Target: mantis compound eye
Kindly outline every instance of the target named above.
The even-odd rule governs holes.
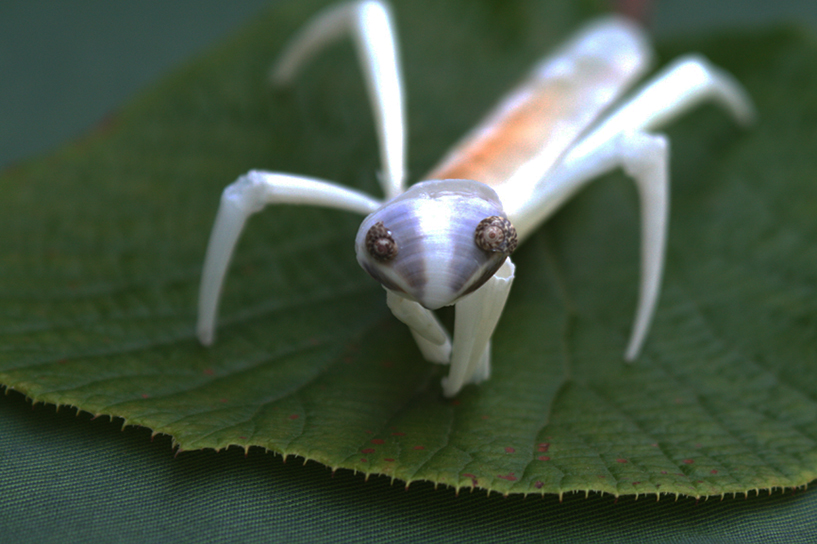
[[[500,216],[492,216],[484,219],[478,224],[475,230],[474,240],[477,246],[484,251],[501,253],[509,256],[515,249],[518,242],[516,230],[508,219]]]
[[[379,262],[384,262],[392,260],[396,257],[398,251],[398,247],[392,235],[392,232],[384,226],[382,221],[372,226],[367,233],[365,242],[366,247],[370,255]]]

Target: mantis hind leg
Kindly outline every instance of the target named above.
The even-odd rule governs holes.
[[[565,198],[565,193],[572,195],[577,189],[596,177],[621,167],[635,181],[641,202],[641,279],[635,319],[630,339],[625,352],[625,359],[631,361],[638,356],[651,323],[658,298],[662,277],[669,216],[669,146],[667,137],[639,131],[619,133],[596,148],[594,152],[580,156],[576,159],[562,163],[549,180],[554,191],[554,198]],[[555,193],[561,191],[561,196]]]
[[[623,168],[636,182],[641,202],[642,247],[641,280],[635,322],[625,354],[625,360],[633,360],[638,356],[649,328],[658,298],[663,269],[668,219],[669,181],[668,175],[669,145],[665,136],[650,133],[703,102],[712,101],[724,107],[740,125],[748,124],[754,119],[754,108],[746,92],[732,76],[712,65],[704,57],[689,55],[678,59],[657,75],[621,107],[615,110],[585,137],[569,150],[552,172],[538,185],[534,195],[511,217],[522,239],[554,212],[583,186],[596,177],[619,167]]]

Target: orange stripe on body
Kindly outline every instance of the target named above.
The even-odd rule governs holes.
[[[560,127],[558,120],[565,117],[565,109],[571,107],[576,101],[558,85],[539,85],[532,89],[524,87],[515,93],[475,131],[467,137],[436,167],[423,179],[471,179],[496,187],[508,180],[519,167],[536,157],[554,137],[558,139]]]
[[[424,179],[469,179],[482,182],[506,194],[521,190],[526,191],[543,179],[561,157],[621,95],[647,66],[650,54],[639,33],[618,21],[603,32],[598,30],[581,35],[555,55],[539,63],[529,76],[488,115],[475,129],[465,136]]]

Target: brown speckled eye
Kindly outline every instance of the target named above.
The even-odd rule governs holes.
[[[398,252],[398,248],[390,230],[386,228],[382,222],[378,222],[370,228],[367,233],[365,242],[367,250],[372,257],[381,262],[389,261],[395,258]]]
[[[510,255],[515,249],[518,243],[516,230],[508,219],[498,216],[492,216],[482,220],[477,226],[475,232],[475,243],[482,250],[490,252],[498,252]]]

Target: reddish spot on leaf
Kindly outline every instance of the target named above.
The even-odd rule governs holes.
[[[515,453],[515,449],[511,447],[505,447],[505,452],[510,454],[511,453]]]
[[[451,401],[451,404],[455,406],[459,406],[461,403],[461,401],[457,399]]]
[[[690,459],[685,459],[683,462],[683,463],[688,464],[693,464],[694,462],[694,460]]]
[[[366,463],[364,462],[368,462],[369,461],[365,458],[361,458],[360,461]]]
[[[205,375],[211,376],[215,374],[214,370],[211,368],[207,368],[203,371]]]
[[[718,470],[714,469],[709,472],[712,474],[717,474],[718,472]]]
[[[544,483],[540,481],[536,481],[533,486],[537,489],[541,489],[544,485]]]
[[[384,361],[380,364],[385,368],[392,368],[393,366],[393,362],[386,360],[387,361]]]
[[[384,461],[389,462],[394,462],[394,459],[392,458],[384,458]]]
[[[636,486],[638,485],[642,482],[638,481],[635,481],[631,483],[633,484],[631,485]]]
[[[228,399],[226,398],[223,398],[219,399],[219,402],[223,403],[227,403],[228,401]]]
[[[693,446],[696,448],[700,448],[703,446],[699,443],[697,443]]]
[[[373,444],[381,445],[385,443],[385,440],[383,439],[372,439],[371,442]]]
[[[659,444],[658,443],[654,443],[650,445],[653,447],[659,447]]]
[[[68,363],[68,359],[66,358],[62,358],[57,361],[58,364],[66,364]]]
[[[244,440],[248,439],[247,438],[246,436],[239,436],[239,439]]]
[[[405,433],[401,432],[394,432],[393,431],[392,436],[405,436]]]
[[[483,415],[482,414],[481,419],[485,420],[489,419],[489,416],[487,415]]]
[[[661,474],[668,474],[668,472],[663,470],[662,469]]]
[[[471,479],[472,486],[476,486],[478,484],[478,480],[476,476],[476,475],[469,473],[463,473],[462,477],[466,477]]]
[[[418,446],[414,446],[413,450],[424,450],[425,448],[425,446],[419,445]]]
[[[548,456],[540,456],[536,458],[541,461],[549,461],[551,458]]]
[[[616,460],[619,463],[625,464],[628,463],[628,460],[620,458]]]
[[[511,473],[510,473],[506,475],[499,475],[496,477],[509,481],[516,481],[517,479],[512,471]]]
[[[287,417],[291,420],[299,419],[298,418],[300,417],[299,414],[292,414]]]
[[[538,451],[541,452],[547,452],[549,448],[550,444],[548,443],[540,443],[538,446]]]
[[[149,394],[145,393],[144,393],[140,396],[145,399],[149,398]]]
[[[375,452],[375,449],[373,448],[366,448],[361,450],[361,452],[365,454],[370,454]]]
[[[600,479],[605,479],[606,477],[606,475],[598,475],[596,476]]]

